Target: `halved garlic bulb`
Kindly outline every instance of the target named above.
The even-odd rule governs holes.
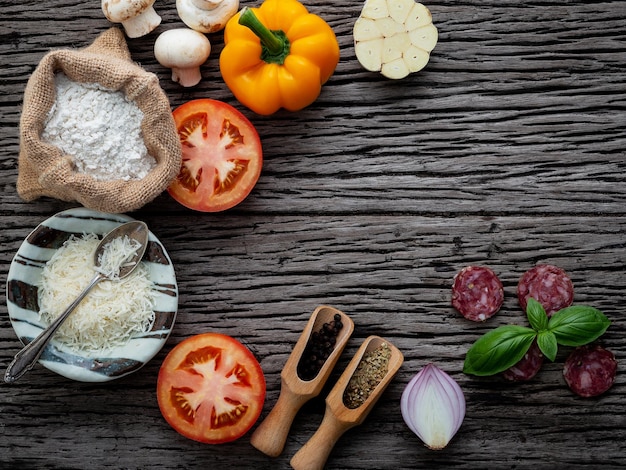
[[[364,68],[370,71],[378,71],[388,78],[395,79],[400,79],[425,67],[438,40],[438,32],[432,21],[432,15],[426,6],[413,0],[366,0],[360,15],[356,21],[353,30],[356,57]]]

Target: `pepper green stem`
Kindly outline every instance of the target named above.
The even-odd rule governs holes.
[[[239,24],[248,27],[260,40],[262,48],[262,53],[261,57],[265,62],[272,63],[283,64],[285,59],[289,54],[290,50],[290,43],[285,33],[281,30],[273,31],[266,27],[257,17],[251,9],[244,7],[241,12],[239,20]]]

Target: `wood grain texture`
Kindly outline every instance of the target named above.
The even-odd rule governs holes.
[[[71,382],[38,367],[13,386],[0,385],[0,468],[119,469],[289,468],[289,460],[315,432],[322,419],[326,395],[364,339],[373,334],[387,338],[405,354],[403,367],[364,423],[341,436],[327,462],[328,469],[535,469],[623,469],[626,452],[626,313],[626,187],[624,183],[626,136],[626,6],[623,1],[428,1],[440,39],[425,70],[397,83],[363,70],[355,59],[351,30],[363,3],[309,0],[304,4],[331,24],[340,42],[342,60],[316,103],[300,112],[260,117],[239,105],[221,80],[217,60],[223,45],[220,34],[210,35],[214,52],[202,69],[203,81],[192,89],[181,89],[155,60],[151,49],[158,32],[182,26],[172,1],[155,3],[164,21],[152,35],[127,41],[134,61],[158,76],[173,108],[193,98],[210,97],[232,103],[252,120],[262,139],[265,157],[262,177],[247,201],[223,214],[200,214],[184,209],[165,194],[131,215],[145,221],[166,247],[175,265],[180,291],[179,317],[167,345],[148,365],[135,374],[104,385]],[[270,458],[250,446],[248,435],[233,443],[212,447],[183,439],[163,421],[156,402],[155,388],[159,365],[173,345],[194,334],[211,330],[232,335],[248,346],[261,362],[267,382],[266,416],[280,395],[280,372],[314,308],[322,303],[341,309],[355,321],[355,331],[324,391],[297,413],[281,457]],[[619,359],[617,382],[607,394],[593,400],[574,397],[561,375],[567,347],[529,383],[513,386],[498,378],[477,378],[461,373],[464,354],[480,334],[505,323],[526,323],[514,293],[521,274],[540,261],[560,265],[573,277],[575,302],[600,308],[614,322],[601,340]],[[72,0],[0,1],[0,269],[0,283],[5,284],[11,259],[28,233],[51,214],[76,205],[45,198],[27,204],[15,191],[22,99],[27,80],[43,55],[54,48],[85,47],[110,26],[97,4]],[[428,451],[403,422],[398,404],[404,386],[427,362],[434,362],[458,381],[467,397],[467,416],[457,436],[444,451]],[[506,296],[502,310],[485,324],[468,323],[449,306],[453,274],[468,264],[486,264],[499,274]],[[4,302],[0,305],[0,367],[6,367],[19,348]]]

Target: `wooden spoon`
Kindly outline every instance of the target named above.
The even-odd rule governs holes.
[[[345,431],[362,423],[399,369],[404,359],[402,354],[397,348],[387,341],[377,336],[370,336],[363,343],[327,397],[325,415],[319,428],[311,438],[293,457],[290,462],[292,467],[296,470],[322,470],[335,444]],[[352,409],[345,405],[343,397],[348,384],[365,353],[374,350],[384,343],[388,344],[391,350],[387,373],[367,398],[359,407]]]
[[[319,306],[313,313],[295,346],[281,373],[281,391],[277,402],[272,410],[251,436],[251,444],[256,448],[269,456],[276,457],[281,453],[284,447],[288,433],[294,418],[298,411],[306,402],[320,393],[354,329],[354,323],[346,314],[330,306]],[[297,372],[298,364],[312,333],[320,330],[325,323],[333,321],[335,314],[340,314],[343,327],[338,333],[334,349],[316,376],[313,380],[306,381],[301,379]]]

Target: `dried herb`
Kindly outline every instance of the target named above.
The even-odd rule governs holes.
[[[382,343],[380,346],[366,353],[361,360],[349,382],[344,393],[343,399],[345,406],[351,409],[357,408],[365,402],[372,392],[387,374],[391,353],[391,349],[387,343]]]

